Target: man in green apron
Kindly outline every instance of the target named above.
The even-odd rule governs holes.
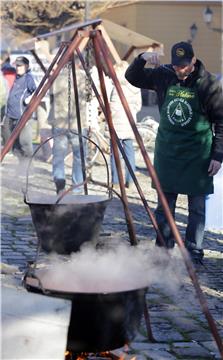
[[[160,113],[160,122],[156,140],[154,158],[154,166],[171,211],[174,217],[178,194],[186,194],[188,198],[188,220],[185,237],[185,244],[194,262],[201,262],[204,254],[202,245],[204,236],[205,218],[205,201],[206,195],[213,193],[213,176],[219,171],[223,158],[223,100],[222,87],[215,77],[205,70],[204,66],[200,60],[196,59],[192,46],[186,42],[180,42],[172,46],[171,55],[171,64],[158,66],[158,57],[150,53],[144,53],[139,55],[128,68],[125,75],[127,79],[132,85],[145,89],[155,90],[157,94]],[[173,248],[175,242],[161,204],[158,199],[158,205],[155,212],[158,225],[164,238],[167,248]],[[148,62],[156,66],[155,68],[145,67]],[[157,238],[156,245],[161,245]]]

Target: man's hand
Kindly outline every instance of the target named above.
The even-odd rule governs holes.
[[[216,160],[211,160],[208,170],[209,176],[213,176],[216,175],[219,170],[220,170],[221,166],[221,162],[220,162]]]
[[[160,59],[158,54],[153,52],[143,52],[145,53],[141,54],[141,58],[142,58],[147,62],[152,65],[157,66],[161,65],[160,64]]]
[[[1,118],[0,122],[0,126],[3,126],[5,123],[6,116],[5,115]]]
[[[33,94],[24,99],[24,104],[27,105],[29,104],[34,94],[33,92]]]

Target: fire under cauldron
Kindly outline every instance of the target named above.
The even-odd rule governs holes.
[[[111,199],[105,196],[93,195],[68,195],[64,196],[60,202],[56,204],[57,196],[45,196],[42,198],[34,197],[30,200],[24,199],[25,203],[29,205],[33,222],[41,248],[47,252],[55,252],[59,254],[69,254],[78,251],[83,243],[90,241],[97,241],[106,206]]]
[[[28,291],[39,293],[50,296],[72,300],[72,308],[68,334],[67,343],[67,350],[77,353],[86,352],[98,352],[116,349],[121,347],[133,340],[140,323],[144,307],[145,295],[147,288],[139,288],[122,291],[106,293],[90,293],[86,292],[80,293],[59,291],[59,289],[44,289],[41,282],[41,270],[37,271],[38,276],[32,277],[27,276],[24,281],[25,286]]]

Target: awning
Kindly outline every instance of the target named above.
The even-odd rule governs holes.
[[[120,55],[119,55],[112,42],[111,39],[123,44],[129,48],[125,55],[121,59],[126,60],[132,53],[136,48],[142,51],[156,51],[160,55],[164,55],[163,48],[163,44],[158,41],[138,33],[127,28],[112,22],[106,19],[95,19],[90,21],[80,23],[76,23],[70,26],[62,28],[58,30],[35,37],[23,42],[22,49],[27,51],[38,50],[38,47],[44,43],[44,39],[50,37],[57,35],[59,33],[69,32],[73,30],[81,29],[88,26],[93,24],[97,28],[101,29],[103,35],[108,45],[115,62],[121,61]],[[83,41],[83,49],[85,46],[87,41]],[[38,44],[39,40],[41,43]],[[81,52],[83,50],[80,48]]]
[[[163,51],[164,47],[162,43],[158,41],[131,30],[127,28],[110,21],[106,19],[103,19],[102,23],[105,28],[111,39],[126,45],[130,47],[145,49],[153,49],[157,51],[160,55],[164,55]]]

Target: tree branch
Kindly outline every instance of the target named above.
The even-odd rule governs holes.
[[[85,1],[57,0],[40,1],[32,0],[16,0],[11,1],[3,1],[0,11],[2,22],[2,27],[3,31],[5,24],[12,28],[20,31],[30,36],[36,36],[41,30],[41,33],[59,29],[69,24],[69,25],[78,21],[83,21],[85,16]],[[127,1],[94,1],[90,2],[90,12],[91,18],[97,17],[104,12],[109,9],[117,7],[121,7],[140,1],[138,0],[131,0]]]

